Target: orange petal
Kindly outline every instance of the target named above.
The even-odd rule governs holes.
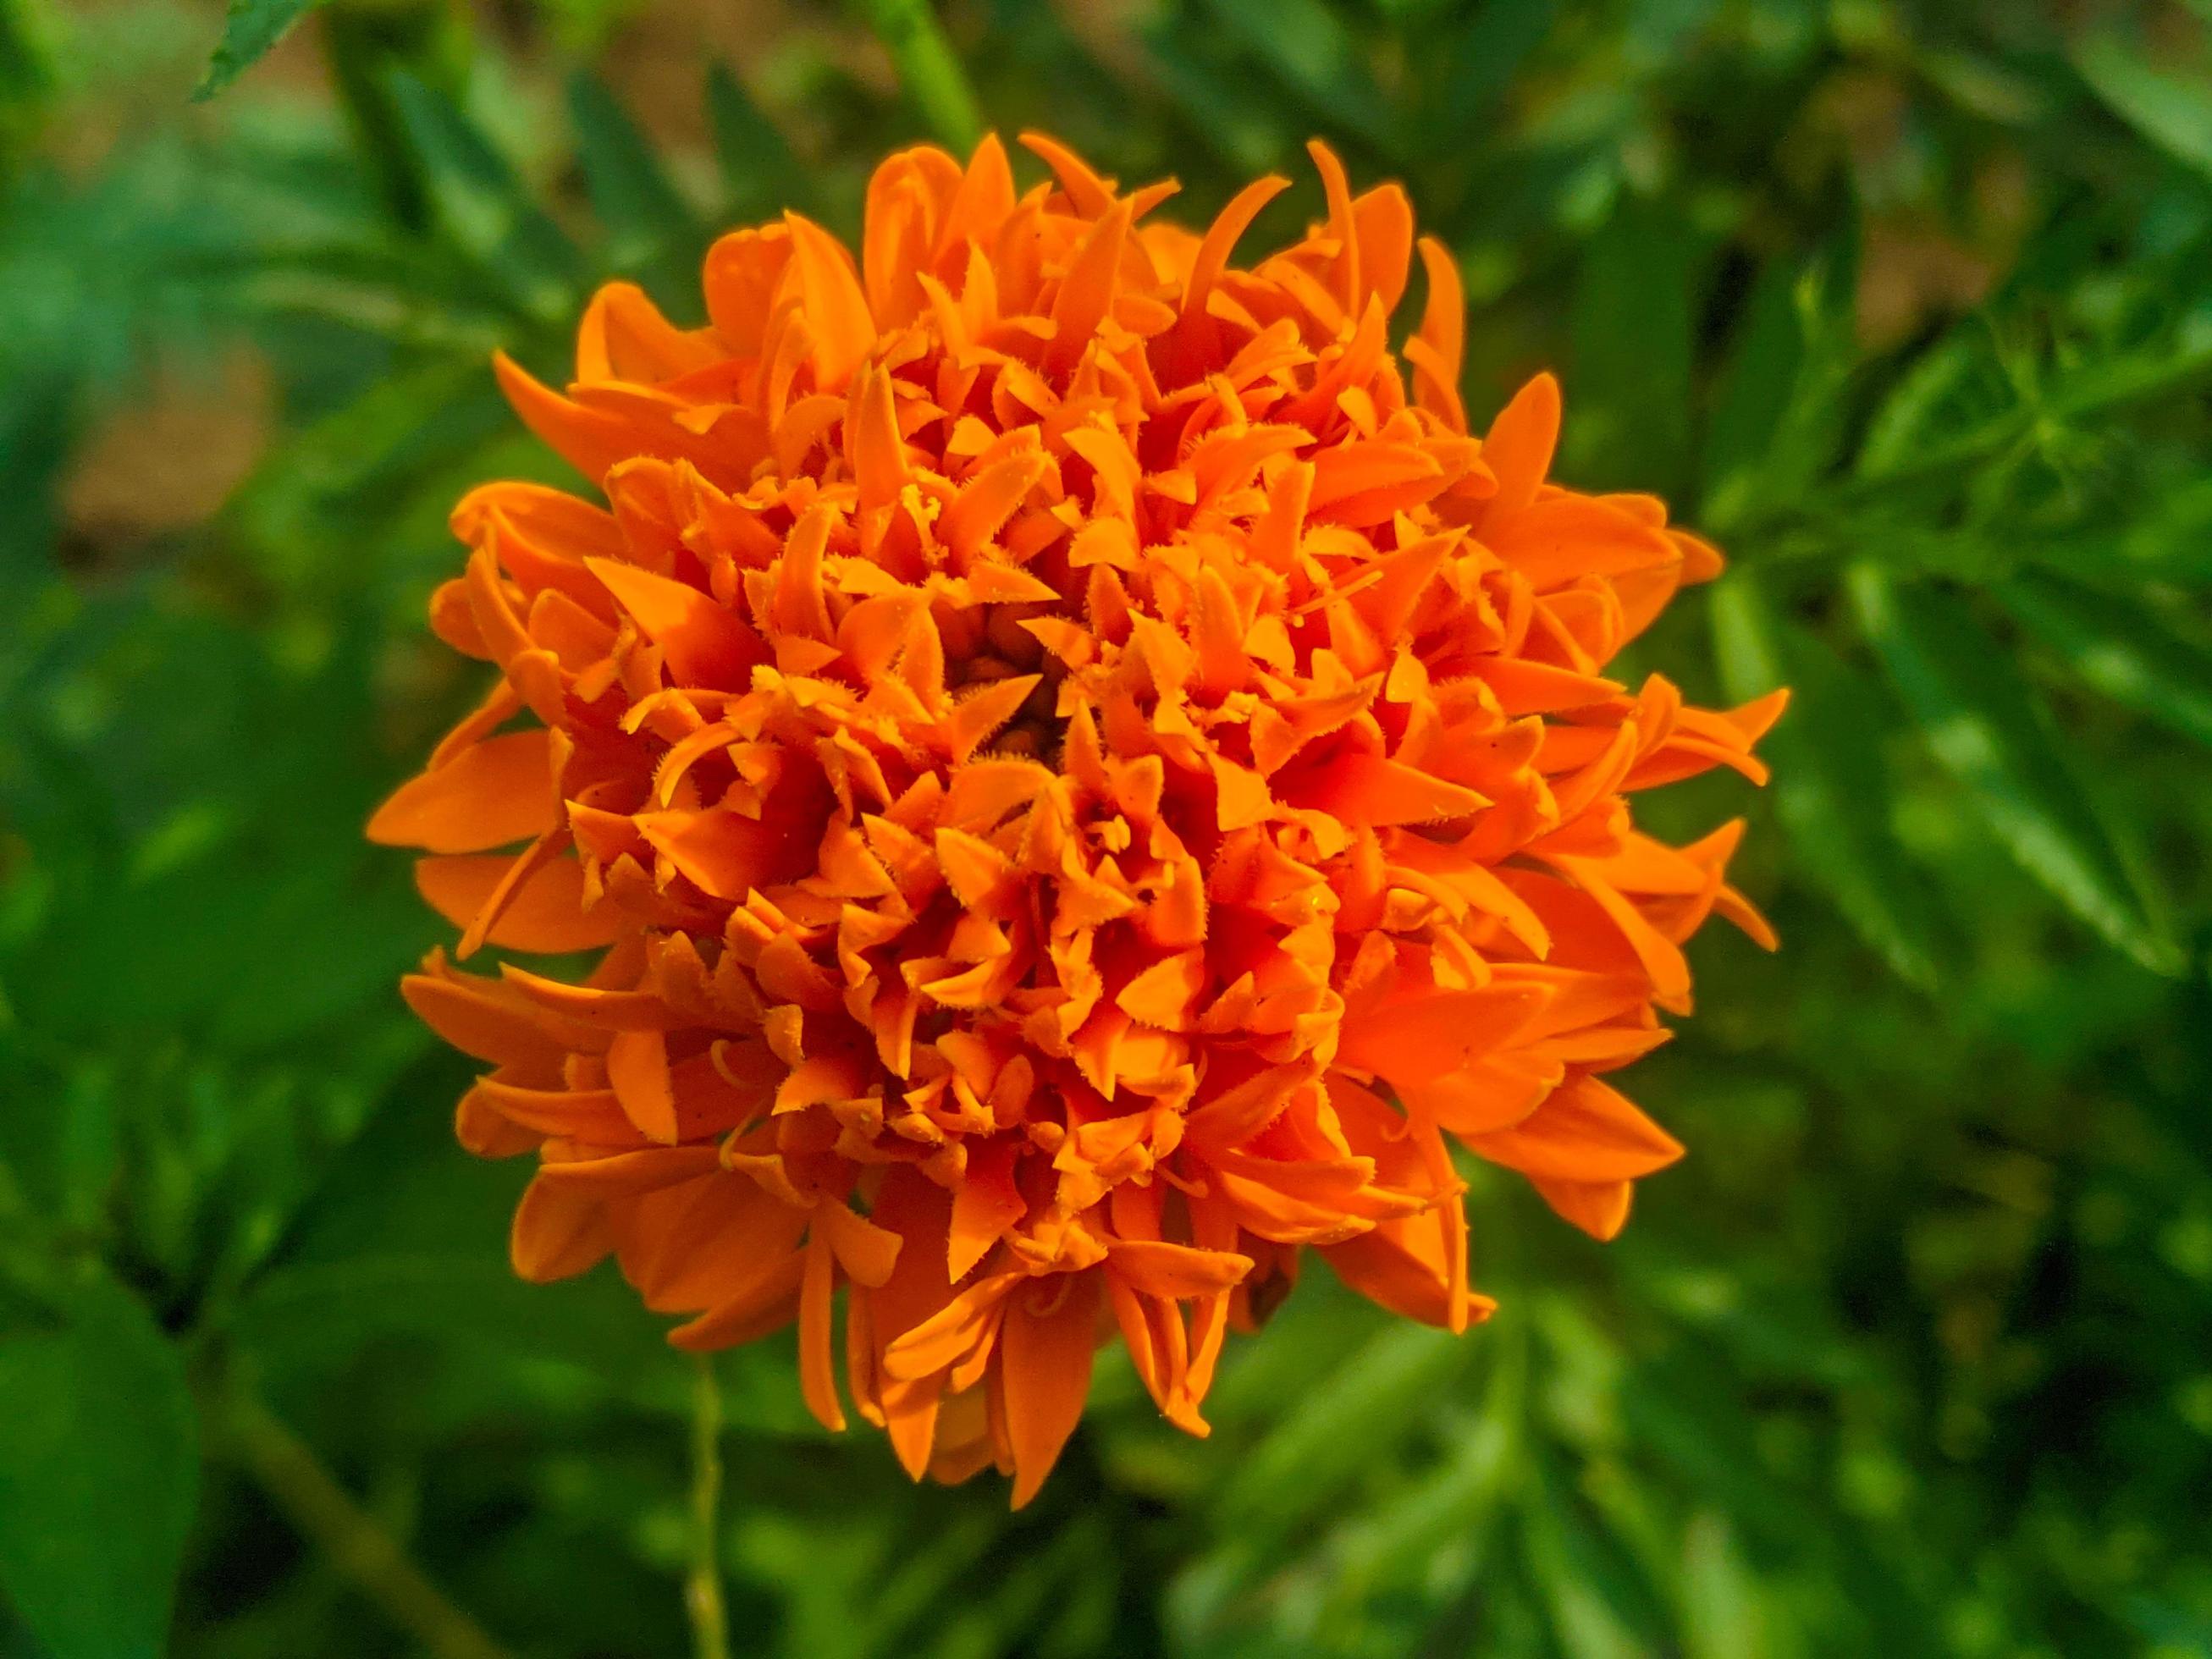
[[[1520,390],[1493,422],[1480,453],[1498,483],[1488,510],[1492,519],[1518,511],[1533,502],[1549,468],[1557,441],[1560,416],[1559,386],[1552,374],[1539,374]]]
[[[840,1433],[847,1426],[836,1389],[831,1352],[832,1296],[834,1286],[834,1258],[825,1235],[818,1231],[811,1237],[805,1250],[799,1304],[799,1366],[802,1395],[811,1413],[828,1430]]]
[[[1467,991],[1415,993],[1402,1001],[1363,1013],[1347,1022],[1338,1051],[1339,1063],[1398,1081],[1412,1082],[1463,1069],[1497,1050],[1510,1046],[1540,1012],[1550,998],[1543,988],[1522,985]]]
[[[1345,753],[1317,768],[1304,767],[1276,776],[1274,794],[1297,806],[1328,812],[1347,823],[1382,826],[1421,823],[1467,816],[1490,804],[1480,793],[1370,751]]]
[[[531,1182],[516,1210],[511,1232],[511,1258],[517,1275],[533,1283],[544,1283],[583,1273],[605,1256],[612,1249],[613,1239],[606,1223],[604,1200],[596,1193],[550,1184],[541,1177]]]
[[[661,647],[670,670],[683,684],[732,690],[747,686],[753,665],[767,660],[768,653],[758,635],[739,617],[697,588],[635,566],[594,557],[585,562],[633,618],[647,638]]]
[[[1616,1237],[1625,1225],[1630,1212],[1634,1188],[1630,1182],[1583,1182],[1531,1176],[1531,1183],[1557,1214],[1597,1239],[1607,1242]]]
[[[1074,365],[1112,307],[1123,246],[1132,216],[1128,203],[1115,204],[1094,225],[1078,250],[1073,263],[1062,279],[1051,316],[1055,332],[1044,356],[1047,368],[1063,372]]]
[[[1097,1340],[1097,1279],[1092,1273],[1062,1276],[1012,1297],[1002,1330],[1000,1355],[1007,1430],[1016,1464],[1012,1506],[1018,1510],[1035,1496],[1079,1419],[1088,1392]],[[1045,1299],[1041,1311],[1033,1305],[1040,1297]]]
[[[595,949],[611,943],[623,927],[623,916],[616,906],[607,902],[586,910],[583,866],[574,859],[561,858],[541,866],[523,882],[486,936],[494,946],[535,953],[562,953]],[[416,861],[416,885],[426,902],[457,927],[466,927],[473,921],[514,861],[510,856],[489,854],[425,857]]]
[[[642,1134],[655,1141],[673,1145],[678,1138],[676,1106],[664,1033],[658,1030],[623,1030],[616,1035],[605,1057],[609,1079],[623,1113]]]
[[[957,1281],[975,1267],[1028,1207],[1014,1181],[1014,1169],[1021,1147],[1017,1139],[1000,1138],[976,1146],[971,1142],[965,1178],[954,1193],[948,1253],[949,1277]]]
[[[1467,1138],[1467,1146],[1486,1158],[1545,1179],[1590,1183],[1613,1182],[1636,1178],[1668,1165],[1682,1157],[1683,1146],[1616,1091],[1595,1078],[1585,1078],[1560,1087],[1534,1114],[1511,1129]]]
[[[1166,1301],[1217,1294],[1241,1282],[1255,1265],[1249,1257],[1232,1252],[1208,1250],[1162,1241],[1115,1238],[1108,1240],[1109,1271],[1140,1293]]]
[[[1222,210],[1210,227],[1195,257],[1181,305],[1184,316],[1204,316],[1206,301],[1242,235],[1268,203],[1291,185],[1289,179],[1269,174],[1243,187]]]
[[[842,391],[877,341],[878,328],[849,253],[830,233],[800,216],[787,212],[783,218],[792,237],[794,265],[803,300],[806,325],[812,339],[817,387],[824,391]]]
[[[406,781],[379,807],[367,828],[369,839],[380,844],[418,847],[436,854],[472,853],[538,836],[554,827],[556,820],[550,733],[542,728],[490,737],[455,755],[449,762]]]

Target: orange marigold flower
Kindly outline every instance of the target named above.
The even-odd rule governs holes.
[[[1524,1174],[1563,1217],[1602,1237],[1622,1226],[1633,1182],[1681,1150],[1605,1079],[1666,1038],[1654,1012],[1690,1006],[1683,941],[1716,909],[1765,941],[1766,927],[1723,877],[1740,824],[1678,850],[1635,829],[1625,795],[1723,764],[1759,780],[1750,749],[1781,701],[1707,712],[1656,676],[1632,692],[1602,667],[1717,556],[1645,495],[1582,495],[1547,482],[1559,411],[1549,376],[1528,385],[1479,441],[1459,404],[1462,292],[1449,255],[1425,240],[1426,312],[1401,354],[1388,334],[1417,245],[1402,190],[1352,194],[1337,159],[1316,143],[1328,219],[1249,270],[1231,263],[1238,238],[1285,180],[1249,185],[1201,236],[1146,220],[1172,185],[1124,194],[1055,142],[1028,137],[1055,180],[1021,193],[995,138],[966,165],[926,147],[890,157],[871,183],[860,258],[799,216],[723,237],[703,266],[708,326],[680,330],[620,283],[590,305],[565,395],[501,359],[497,374],[526,422],[603,490],[608,506],[512,482],[477,489],[453,515],[469,562],[430,606],[439,636],[501,671],[492,692],[374,817],[374,839],[421,848],[420,889],[476,951],[603,953],[579,983],[521,970],[465,975],[435,952],[404,991],[440,1035],[492,1067],[460,1102],[459,1136],[479,1154],[539,1156],[512,1234],[518,1272],[550,1280],[613,1256],[681,1347],[714,1349],[797,1321],[803,1395],[823,1424],[843,1425],[832,1304],[844,1289],[843,1390],[913,1474],[957,1480],[994,1462],[1027,1502],[1079,1418],[1097,1341],[1117,1326],[1161,1412],[1194,1433],[1226,1332],[1263,1318],[1310,1247],[1384,1307],[1458,1331],[1493,1306],[1469,1288],[1462,1187],[1445,1139]]]

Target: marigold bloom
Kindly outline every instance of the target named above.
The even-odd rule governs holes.
[[[1057,180],[1020,193],[994,138],[965,167],[933,148],[893,155],[873,177],[860,260],[803,217],[725,236],[704,262],[708,326],[682,331],[619,283],[589,307],[566,394],[497,364],[522,418],[604,491],[608,507],[520,483],[476,490],[453,520],[471,556],[431,604],[439,636],[501,671],[493,691],[374,817],[374,838],[424,849],[419,886],[476,951],[602,953],[580,983],[521,970],[465,975],[434,952],[404,994],[445,1039],[492,1066],[459,1103],[459,1135],[475,1152],[540,1158],[513,1228],[517,1271],[550,1280],[614,1255],[649,1308],[691,1315],[672,1340],[710,1350],[796,1322],[804,1397],[823,1424],[843,1425],[832,1304],[844,1289],[843,1391],[914,1474],[957,1480],[994,1461],[1027,1502],[1076,1425],[1099,1339],[1116,1325],[1160,1411],[1194,1433],[1226,1332],[1264,1318],[1310,1246],[1384,1307],[1458,1331],[1493,1306],[1469,1287],[1462,1188],[1446,1139],[1526,1175],[1559,1213],[1601,1237],[1622,1226],[1633,1182],[1681,1149],[1604,1079],[1667,1038],[1654,1010],[1688,1011],[1684,940],[1716,909],[1766,941],[1765,926],[1723,878],[1740,824],[1677,850],[1637,831],[1625,795],[1723,764],[1759,780],[1750,750],[1780,702],[1705,712],[1656,676],[1632,692],[1601,669],[1715,555],[1645,495],[1581,495],[1546,482],[1559,416],[1553,381],[1533,381],[1478,441],[1459,404],[1462,291],[1447,252],[1425,240],[1426,312],[1401,355],[1388,337],[1416,246],[1407,197],[1393,185],[1357,197],[1319,144],[1328,222],[1248,270],[1231,252],[1283,179],[1248,186],[1202,236],[1146,221],[1173,185],[1123,194],[1054,142],[1028,138]]]

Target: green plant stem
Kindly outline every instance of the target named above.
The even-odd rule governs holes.
[[[696,1659],[729,1659],[727,1619],[719,1563],[720,1534],[719,1504],[723,1474],[720,1457],[721,1401],[710,1356],[695,1356],[692,1454],[692,1553],[685,1589],[686,1606],[693,1628]]]
[[[891,58],[902,86],[933,135],[963,156],[981,137],[983,123],[975,94],[927,0],[860,0],[860,10]]]
[[[509,1659],[508,1653],[431,1583],[388,1532],[343,1488],[307,1446],[249,1391],[240,1389],[230,1399],[226,1427],[239,1459],[290,1522],[322,1549],[353,1585],[437,1659]]]

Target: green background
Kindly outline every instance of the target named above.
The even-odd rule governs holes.
[[[798,205],[850,233],[868,166],[894,143],[1046,125],[1130,183],[1173,172],[1198,222],[1262,168],[1298,176],[1273,232],[1320,210],[1302,142],[1327,135],[1363,184],[1399,177],[1468,274],[1469,406],[1480,422],[1540,366],[1563,374],[1570,482],[1660,489],[1735,559],[1637,649],[1703,701],[1796,686],[1767,793],[1710,778],[1638,805],[1670,836],[1751,814],[1741,878],[1784,933],[1777,958],[1717,929],[1696,945],[1699,1012],[1631,1086],[1692,1148],[1608,1248],[1560,1224],[1519,1183],[1471,1171],[1478,1279],[1504,1306],[1465,1340],[1391,1322],[1314,1270],[1264,1336],[1233,1346],[1199,1443],[1161,1424],[1118,1358],[1040,1501],[1010,1517],[1001,1482],[915,1489],[876,1436],[823,1437],[801,1411],[787,1339],[721,1358],[726,1492],[714,1540],[740,1654],[2179,1655],[2212,1652],[2212,7],[1983,0],[1136,0],[800,6],[769,0],[341,0],[252,62],[299,3],[0,0],[0,1654],[92,1659],[684,1653],[694,1376],[611,1274],[533,1290],[507,1276],[505,1219],[524,1170],[471,1161],[449,1139],[463,1066],[404,1015],[392,980],[440,933],[361,823],[480,686],[421,622],[428,587],[459,566],[442,516],[470,482],[554,473],[499,404],[485,362],[496,344],[556,375],[589,284],[623,271],[694,316],[696,259],[714,230]],[[218,36],[217,98],[188,103]]]

